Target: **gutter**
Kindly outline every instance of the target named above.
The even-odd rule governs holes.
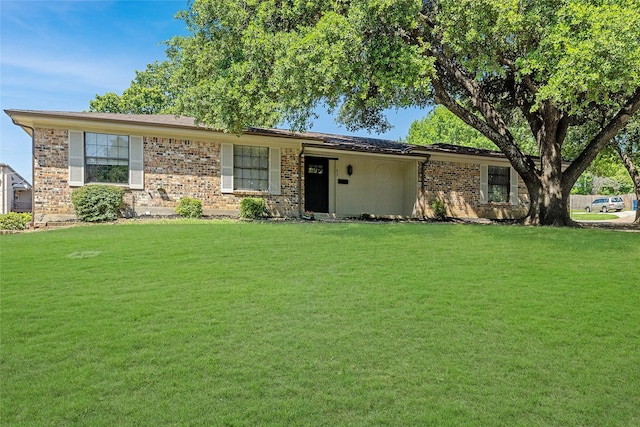
[[[426,152],[416,151],[405,152],[389,150],[373,150],[365,148],[355,147],[348,147],[336,145],[322,141],[318,143],[302,143],[303,147],[315,148],[319,149],[340,151],[344,153],[357,153],[382,156],[412,157],[429,158],[431,155]]]

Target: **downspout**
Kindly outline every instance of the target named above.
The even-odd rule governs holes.
[[[32,172],[31,177],[32,175],[31,196],[31,218],[32,216],[31,224],[32,228],[35,228],[35,191],[34,187],[35,181],[35,129],[32,127],[18,124],[12,117],[11,119],[14,125],[19,126],[23,128],[27,128],[31,130],[32,150]]]
[[[305,145],[303,142],[301,145],[301,150],[298,156],[298,210],[299,218],[302,218],[303,215],[302,210],[302,172],[303,174],[302,167],[302,158],[304,154]]]
[[[422,218],[423,220],[426,219],[425,208],[425,200],[426,172],[425,173],[426,165],[430,159],[428,157],[425,161],[421,162],[421,169],[420,173],[421,189],[420,203]]]

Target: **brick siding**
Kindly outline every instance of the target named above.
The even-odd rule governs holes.
[[[433,161],[428,161],[425,166],[424,186],[419,187],[424,189],[422,196],[422,203],[424,207],[426,216],[430,217],[434,215],[431,204],[436,198],[444,202],[449,216],[474,218],[478,217],[502,219],[511,218],[521,218],[527,215],[528,201],[528,193],[522,180],[518,179],[518,196],[519,202],[517,206],[506,203],[498,203],[480,204],[480,164],[472,163]]]
[[[187,140],[150,136],[144,136],[143,141],[145,184],[144,190],[126,190],[125,204],[138,215],[157,212],[172,213],[181,197],[192,197],[202,200],[204,212],[237,212],[241,200],[249,195],[263,197],[272,213],[279,216],[295,216],[298,212],[298,151],[291,148],[281,148],[281,195],[273,195],[260,192],[237,192],[233,194],[223,194],[220,190],[220,144],[215,142]],[[36,129],[34,152],[34,211],[36,221],[41,221],[43,216],[61,216],[74,214],[71,198],[72,187],[68,186],[68,131],[57,129]]]

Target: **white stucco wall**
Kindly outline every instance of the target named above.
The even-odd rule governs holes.
[[[356,216],[366,213],[378,215],[397,215],[408,216],[412,215],[417,193],[416,160],[402,161],[391,160],[383,157],[368,157],[344,155],[341,154],[338,160],[333,161],[335,172],[334,178],[335,186],[330,183],[330,200],[332,191],[335,187],[335,214],[342,216]],[[354,168],[351,177],[347,173],[348,164]],[[348,184],[340,183],[340,180],[348,180]]]

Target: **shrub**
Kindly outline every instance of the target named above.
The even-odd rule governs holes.
[[[178,204],[175,210],[181,217],[192,218],[200,218],[202,215],[202,201],[198,199],[188,197],[184,197],[180,199]]]
[[[267,211],[264,199],[262,198],[254,198],[248,197],[243,199],[240,203],[240,217],[243,219],[259,219],[266,215]]]
[[[0,215],[0,230],[24,230],[29,222],[31,222],[32,218],[31,213],[24,213],[8,212],[10,213]]]
[[[121,215],[124,206],[123,198],[124,194],[124,189],[116,186],[102,185],[89,185],[73,190],[71,197],[72,201],[78,220],[88,222],[114,221]]]
[[[434,212],[435,219],[440,220],[444,220],[447,216],[446,207],[443,201],[439,199],[436,199],[432,202],[431,207]]]

